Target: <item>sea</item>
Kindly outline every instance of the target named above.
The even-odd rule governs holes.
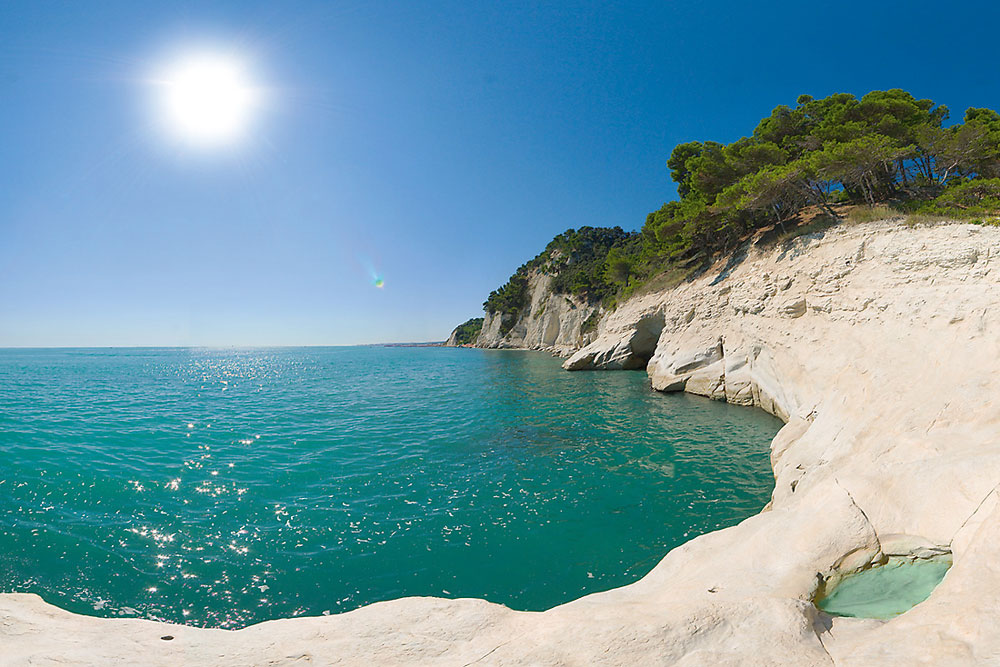
[[[692,396],[653,392],[645,372],[565,372],[557,358],[537,352],[419,347],[362,346],[234,349],[0,349],[0,592],[34,593],[60,608],[92,616],[146,618],[205,627],[237,628],[269,619],[342,613],[373,602],[409,596],[477,597],[521,610],[540,610],[641,579],[672,549],[706,532],[736,524],[763,509],[774,486],[767,447],[782,423],[761,411]]]

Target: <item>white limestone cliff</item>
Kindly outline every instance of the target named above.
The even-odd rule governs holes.
[[[206,630],[146,621],[90,618],[59,610],[30,595],[0,595],[0,664],[248,664],[797,665],[1000,664],[1000,637],[994,622],[1000,610],[1000,408],[1000,229],[959,224],[922,228],[887,222],[834,228],[777,246],[757,247],[672,290],[633,299],[602,319],[595,338],[564,363],[569,370],[646,367],[655,389],[685,391],[764,409],[787,421],[770,446],[777,485],[767,509],[735,526],[701,536],[671,551],[647,576],[628,586],[587,596],[544,612],[516,612],[484,601],[413,598],[381,603],[336,616],[271,621],[237,631]],[[926,601],[891,621],[828,617],[811,603],[820,584],[892,554],[914,554],[951,549],[955,564]],[[526,330],[520,339],[533,344],[537,339]]]
[[[598,307],[576,296],[555,293],[552,288],[553,277],[534,269],[528,276],[530,299],[527,310],[519,315],[513,323],[506,322],[500,314],[486,312],[482,330],[474,346],[484,348],[511,348],[549,351],[558,355],[567,355],[590,341],[594,336],[584,331],[584,324],[596,312],[600,315]],[[513,324],[509,331],[504,330],[504,323]]]

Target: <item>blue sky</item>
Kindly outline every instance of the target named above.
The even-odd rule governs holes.
[[[0,346],[207,345],[342,344],[443,339],[455,324],[480,313],[483,298],[556,234],[570,227],[618,225],[637,230],[648,213],[676,195],[664,163],[675,143],[698,139],[731,141],[745,134],[778,103],[794,104],[796,97],[899,87],[948,105],[957,119],[968,106],[1000,107],[994,33],[1000,10],[994,3],[947,8],[937,3],[550,2],[546,3],[415,2],[52,3],[5,2],[0,13]],[[195,48],[237,54],[268,97],[242,142],[216,149],[195,148],[166,136],[156,123],[150,73]],[[374,288],[370,267],[385,279],[385,289]]]

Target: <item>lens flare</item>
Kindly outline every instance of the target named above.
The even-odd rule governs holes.
[[[363,269],[365,273],[367,273],[372,285],[378,289],[384,289],[385,281],[382,275],[376,270],[374,262],[366,256],[358,254],[356,258],[358,262]]]

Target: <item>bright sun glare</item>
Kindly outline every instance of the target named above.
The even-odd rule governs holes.
[[[213,55],[198,55],[179,60],[167,69],[161,80],[163,96],[162,102],[165,119],[170,130],[180,138],[201,145],[217,145],[235,142],[244,134],[259,101],[259,93],[247,76],[241,63],[234,59]]]

